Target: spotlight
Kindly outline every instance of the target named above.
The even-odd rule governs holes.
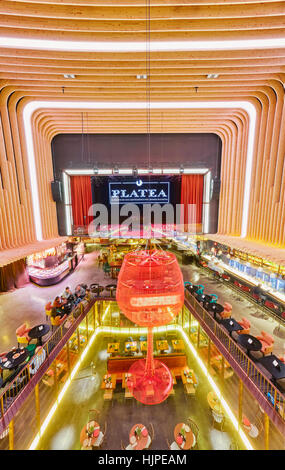
[[[133,168],[133,176],[135,176],[135,178],[138,174],[138,169],[137,168]]]
[[[119,174],[119,170],[118,167],[114,167],[113,172],[116,176],[117,175]]]
[[[180,167],[180,174],[183,174],[184,172],[184,167],[182,164]]]
[[[94,167],[93,170],[94,175],[98,175],[98,168],[96,167]]]

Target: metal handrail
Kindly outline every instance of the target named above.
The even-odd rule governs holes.
[[[97,301],[112,300],[110,297],[102,297],[98,296],[93,298],[90,302],[83,301],[73,309],[61,325],[59,325],[53,333],[34,355],[29,359],[15,376],[4,388],[0,396],[0,434],[3,432],[19,408],[16,402],[22,403],[31,392],[47,370],[50,367],[56,356],[62,349],[82,321],[88,314]],[[34,363],[35,357],[44,351],[45,359],[39,366],[35,373],[31,375],[31,367]],[[67,328],[68,322],[70,324]]]
[[[241,348],[231,337],[227,331],[207,312],[190,292],[186,288],[185,292],[186,306],[190,305],[191,312],[198,321],[207,334],[218,348],[227,361],[228,361],[239,377],[243,380],[250,390],[255,396],[262,408],[266,410],[272,420],[284,434],[285,432],[285,396],[262,372],[257,365]],[[268,392],[274,401],[274,403],[268,400]],[[283,423],[280,425],[280,419]]]

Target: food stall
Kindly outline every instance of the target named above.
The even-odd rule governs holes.
[[[59,282],[71,272],[74,270],[82,258],[84,253],[84,243],[67,242],[41,252],[36,253],[27,257],[26,261],[28,274],[31,281],[40,286],[47,286],[55,284]]]

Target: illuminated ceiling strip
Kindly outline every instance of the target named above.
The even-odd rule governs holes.
[[[27,38],[0,37],[0,47],[13,48],[43,50],[86,52],[146,52],[146,41],[112,41],[108,42],[100,41],[76,41],[54,40],[37,39]],[[216,50],[240,50],[272,48],[281,48],[285,46],[285,38],[270,38],[266,39],[223,40],[199,41],[153,41],[148,45],[150,52],[169,51],[193,51]]]
[[[244,110],[248,113],[249,119],[249,126],[244,190],[243,201],[243,209],[241,237],[245,237],[247,232],[251,179],[255,130],[256,114],[255,108],[250,102],[244,101],[221,101],[169,102],[98,102],[64,101],[33,101],[26,104],[23,115],[30,176],[33,206],[34,218],[37,240],[42,240],[42,228],[36,167],[32,134],[31,116],[33,112],[39,109],[45,109],[49,108],[58,109],[145,109],[150,106],[151,109],[226,109],[239,108]]]
[[[79,368],[99,333],[113,333],[117,335],[138,334],[146,334],[148,328],[129,328],[99,327],[91,337],[75,366],[71,372],[70,376],[65,383],[58,396],[56,401],[50,410],[42,425],[41,426],[39,431],[30,446],[28,450],[36,450],[39,444],[41,438],[62,400],[72,380],[75,376]],[[223,397],[219,388],[209,373],[205,365],[199,356],[195,348],[184,331],[181,326],[175,325],[165,325],[167,326],[156,327],[153,329],[154,333],[169,331],[177,331],[182,335],[185,342],[196,359],[201,369],[208,380],[214,391],[220,400],[223,407],[242,440],[247,450],[254,450],[246,435],[240,427],[236,417]],[[106,316],[106,310],[104,316]]]

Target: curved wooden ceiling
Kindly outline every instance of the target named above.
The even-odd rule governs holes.
[[[205,94],[223,94],[227,91],[239,92],[251,86],[261,86],[272,78],[284,82],[285,48],[227,51],[151,52],[149,65],[146,52],[68,52],[32,50],[0,47],[0,79],[3,85],[10,85],[24,94],[31,91],[37,96],[62,96],[64,86],[64,95],[72,98],[131,99],[143,100],[146,96],[146,80],[137,80],[136,75],[147,74],[152,99],[187,99]],[[148,0],[109,0],[105,1],[73,0],[1,0],[0,5],[0,37],[87,41],[151,41],[248,39],[277,38],[284,36],[285,12],[284,1],[266,1],[262,2],[234,0],[201,1],[171,0],[152,1],[147,9]],[[209,73],[220,74],[217,79],[207,79]],[[76,79],[65,79],[63,74],[74,74]],[[150,24],[147,18],[150,13]]]
[[[285,164],[285,115],[284,94],[285,72],[285,47],[226,50],[180,51],[151,52],[148,58],[148,52],[84,52],[6,47],[2,40],[0,48],[0,125],[3,138],[0,142],[0,226],[6,227],[1,231],[0,248],[5,249],[32,242],[35,238],[28,166],[22,115],[24,104],[35,99],[50,100],[144,101],[150,99],[155,101],[228,100],[246,100],[254,104],[257,114],[250,205],[248,238],[285,246]],[[80,41],[134,42],[139,41],[197,41],[267,39],[285,38],[285,2],[266,0],[259,2],[252,0],[152,0],[148,11],[147,0],[3,0],[0,3],[0,37]],[[222,184],[219,219],[219,232],[230,235],[240,235],[244,181],[248,131],[248,116],[239,109],[225,111],[173,110],[151,112],[151,132],[216,132],[223,140]],[[44,238],[57,237],[56,213],[49,184],[53,178],[50,143],[53,136],[61,132],[82,132],[82,115],[86,132],[147,132],[146,112],[140,111],[72,111],[45,109],[36,111],[33,117],[34,137]],[[65,79],[63,74],[75,74],[75,79]],[[208,74],[219,74],[215,79],[206,78]],[[147,74],[147,80],[136,78],[141,74]]]

